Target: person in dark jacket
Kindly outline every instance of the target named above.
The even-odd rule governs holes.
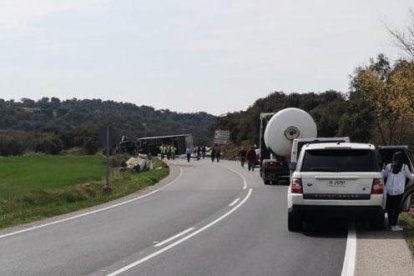
[[[246,156],[248,163],[248,170],[254,171],[254,169],[256,162],[257,158],[256,154],[255,149],[254,147],[251,147],[247,153]]]
[[[395,152],[392,158],[392,162],[386,166],[382,172],[384,179],[386,178],[387,204],[387,209],[389,224],[393,231],[400,231],[403,229],[401,227],[397,226],[400,209],[404,192],[405,186],[407,179],[414,180],[414,175],[410,171],[407,165],[403,163],[403,157],[402,152]]]
[[[243,148],[245,147],[242,147],[239,152],[240,161],[241,163],[241,165],[243,168],[246,160],[247,151]]]
[[[218,145],[215,150],[216,155],[216,159],[218,163],[219,162],[221,157],[221,147]]]
[[[211,154],[211,161],[214,162],[215,161],[216,153],[215,147],[212,147]]]

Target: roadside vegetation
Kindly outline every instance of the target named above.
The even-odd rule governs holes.
[[[158,159],[153,159],[155,170],[137,173],[127,171],[121,172],[113,167],[110,184],[112,192],[103,194],[102,189],[104,182],[105,162],[103,156],[67,156],[33,155],[35,156],[0,157],[0,228],[8,227],[74,211],[109,201],[127,195],[154,184],[169,174],[169,167]]]
[[[414,256],[414,214],[410,213],[402,213],[400,217],[400,221],[401,223],[404,227],[404,231],[403,233],[408,244]]]

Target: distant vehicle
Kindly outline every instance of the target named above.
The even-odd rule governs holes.
[[[305,145],[300,153],[296,169],[292,174],[290,186],[288,192],[288,231],[301,231],[303,221],[322,215],[337,217],[351,214],[358,217],[363,217],[369,220],[373,228],[380,229],[384,227],[386,196],[385,187],[379,165],[375,147],[370,144],[346,143],[322,143]]]
[[[292,141],[297,138],[313,138],[317,136],[317,127],[312,117],[306,112],[300,109],[294,108],[286,108],[274,114],[267,124],[264,132],[263,139],[266,146],[266,150],[262,149],[261,152],[263,157],[268,151],[270,154],[270,158],[262,158],[260,173],[263,180],[264,184],[277,184],[283,180],[287,183],[289,183],[290,172],[288,162],[289,162],[292,146]],[[261,116],[261,130],[263,127],[263,117],[273,113],[266,113]]]

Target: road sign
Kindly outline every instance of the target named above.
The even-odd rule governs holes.
[[[224,130],[216,130],[214,136],[214,143],[217,144],[227,144],[230,140],[230,131]]]

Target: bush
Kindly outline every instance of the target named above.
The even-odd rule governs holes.
[[[62,146],[62,142],[56,135],[52,134],[43,134],[35,140],[34,145],[34,150],[37,152],[43,152],[49,154],[59,154],[63,147]]]
[[[94,138],[88,137],[87,139],[86,137],[83,143],[83,148],[85,152],[85,154],[89,155],[93,155],[97,153],[98,150],[97,143]]]
[[[2,156],[19,155],[23,154],[25,150],[27,150],[28,146],[27,141],[29,136],[23,133],[13,133],[7,132],[5,133],[1,133],[0,136],[0,155]]]
[[[130,157],[131,159],[131,156],[127,154],[115,154],[117,155],[113,155],[110,157],[110,161],[111,167],[126,167],[126,160],[127,162]]]

